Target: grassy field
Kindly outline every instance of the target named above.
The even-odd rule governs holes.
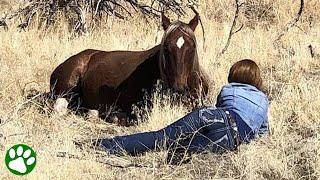
[[[51,112],[49,106],[43,107],[40,113],[38,101],[27,99],[25,90],[36,89],[41,92],[49,92],[49,77],[55,67],[72,55],[88,48],[104,50],[140,50],[150,48],[159,43],[163,32],[157,30],[160,24],[159,20],[152,21],[148,24],[138,15],[126,22],[107,23],[102,27],[87,34],[76,38],[66,31],[63,25],[49,32],[33,29],[26,31],[19,31],[12,25],[7,32],[0,28],[0,179],[214,179],[218,178],[257,179],[320,179],[320,34],[320,17],[318,0],[308,0],[302,18],[281,40],[282,48],[273,47],[273,41],[282,27],[291,20],[299,8],[299,2],[295,0],[277,0],[273,1],[261,0],[262,4],[268,7],[268,18],[253,19],[258,16],[252,9],[240,14],[239,23],[244,23],[244,28],[233,36],[230,46],[225,54],[219,57],[217,56],[226,42],[234,13],[233,0],[219,1],[208,0],[200,5],[199,10],[204,25],[206,41],[204,43],[200,26],[196,30],[200,63],[209,75],[211,82],[210,95],[206,101],[207,105],[213,104],[220,89],[227,81],[227,73],[233,63],[244,58],[250,58],[256,61],[262,69],[265,83],[271,102],[269,116],[271,132],[270,136],[255,140],[250,145],[242,145],[239,152],[234,152],[218,155],[210,153],[193,156],[191,162],[176,167],[165,164],[165,152],[151,152],[139,157],[124,156],[120,158],[101,156],[99,151],[87,148],[79,150],[72,141],[112,136],[159,129],[183,116],[188,110],[181,106],[171,106],[168,102],[160,103],[155,95],[154,101],[155,105],[148,117],[148,121],[140,124],[136,127],[121,127],[107,123],[102,120],[78,116],[71,112],[63,116]],[[33,172],[22,178],[11,174],[6,168],[3,160],[7,149],[18,143],[29,144],[37,153],[37,166]],[[117,161],[128,164],[133,163],[143,166],[122,168],[110,166],[104,162]],[[308,47],[310,45],[314,48],[316,55],[312,58]],[[187,21],[193,16],[191,12],[181,19]],[[66,152],[74,156],[60,157],[62,152]],[[11,5],[0,6],[2,12]]]

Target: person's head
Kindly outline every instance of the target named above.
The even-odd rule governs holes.
[[[262,90],[262,79],[260,74],[260,70],[257,64],[252,60],[248,59],[244,59],[237,62],[232,66],[229,72],[228,78],[228,82],[230,83],[234,82],[239,83],[248,84],[256,87],[257,89]]]

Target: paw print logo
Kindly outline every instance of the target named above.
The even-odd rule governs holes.
[[[33,149],[26,145],[22,144],[17,144],[10,148],[7,152],[5,158],[5,162],[7,167],[9,171],[16,175],[25,175],[30,173],[34,168],[36,164],[36,154]]]

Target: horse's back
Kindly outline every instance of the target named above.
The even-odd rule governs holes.
[[[87,69],[83,77],[81,86],[84,98],[90,108],[97,108],[102,105],[109,105],[117,103],[122,104],[122,96],[129,101],[125,103],[129,103],[130,96],[134,96],[133,100],[137,98],[138,91],[142,91],[139,83],[142,79],[137,78],[142,74],[149,77],[147,78],[152,78],[146,69],[150,65],[146,64],[146,60],[152,64],[157,64],[156,60],[159,58],[155,54],[159,52],[159,48],[156,46],[155,48],[145,51],[113,51],[109,52],[103,51],[97,53],[92,56]],[[149,82],[146,79],[144,83]],[[133,88],[132,84],[136,84]],[[127,91],[125,92],[119,92],[121,91]]]
[[[87,71],[86,70],[84,80],[90,80],[88,79],[96,80],[100,80],[105,82],[99,82],[109,86],[113,88],[117,88],[122,82],[126,80],[139,65],[144,62],[147,58],[144,51],[139,52],[137,51],[114,51],[110,52],[102,51],[93,55],[90,60]]]

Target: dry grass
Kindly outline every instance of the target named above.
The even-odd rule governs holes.
[[[49,111],[48,107],[44,108],[45,113],[40,113],[36,102],[27,100],[23,92],[25,84],[33,82],[39,91],[48,92],[50,74],[57,65],[73,54],[88,48],[107,50],[121,49],[126,50],[138,50],[150,48],[155,45],[156,35],[162,34],[157,31],[157,21],[147,24],[138,17],[129,22],[115,22],[84,36],[74,38],[60,28],[52,32],[45,33],[37,30],[21,31],[11,28],[7,32],[0,30],[0,145],[0,179],[19,179],[7,171],[3,162],[5,151],[14,144],[25,143],[36,149],[38,160],[36,170],[22,179],[197,179],[230,178],[253,179],[319,179],[320,175],[320,77],[320,57],[311,58],[308,47],[309,43],[320,53],[320,25],[317,21],[319,5],[317,0],[308,1],[304,18],[299,24],[303,31],[298,28],[293,28],[283,38],[285,49],[277,50],[273,48],[272,41],[281,27],[293,17],[298,5],[288,6],[287,1],[265,1],[265,3],[274,3],[273,9],[276,13],[276,22],[267,29],[258,25],[253,28],[245,28],[234,36],[227,53],[217,59],[218,55],[226,40],[233,14],[232,0],[227,1],[208,1],[202,4],[200,8],[205,27],[207,40],[204,49],[200,27],[197,31],[198,49],[201,62],[213,82],[207,104],[214,103],[217,94],[226,81],[228,70],[233,63],[243,58],[253,58],[260,66],[263,72],[266,86],[270,93],[271,103],[269,114],[271,135],[257,140],[248,145],[242,145],[239,152],[220,155],[211,154],[195,155],[190,163],[179,166],[169,166],[165,164],[165,152],[152,152],[140,157],[125,156],[122,158],[140,164],[153,164],[155,167],[141,167],[117,168],[98,162],[95,151],[91,149],[82,150],[75,147],[74,140],[126,134],[158,129],[184,115],[187,111],[184,107],[172,106],[168,103],[163,107],[156,98],[154,107],[147,121],[136,127],[125,128],[106,123],[99,119],[91,119],[77,116],[72,113],[64,116],[59,116]],[[58,152],[68,152],[82,159],[56,157]],[[311,15],[315,18],[311,27],[306,16]],[[224,12],[218,17],[216,11]],[[294,5],[298,1],[289,1]]]

